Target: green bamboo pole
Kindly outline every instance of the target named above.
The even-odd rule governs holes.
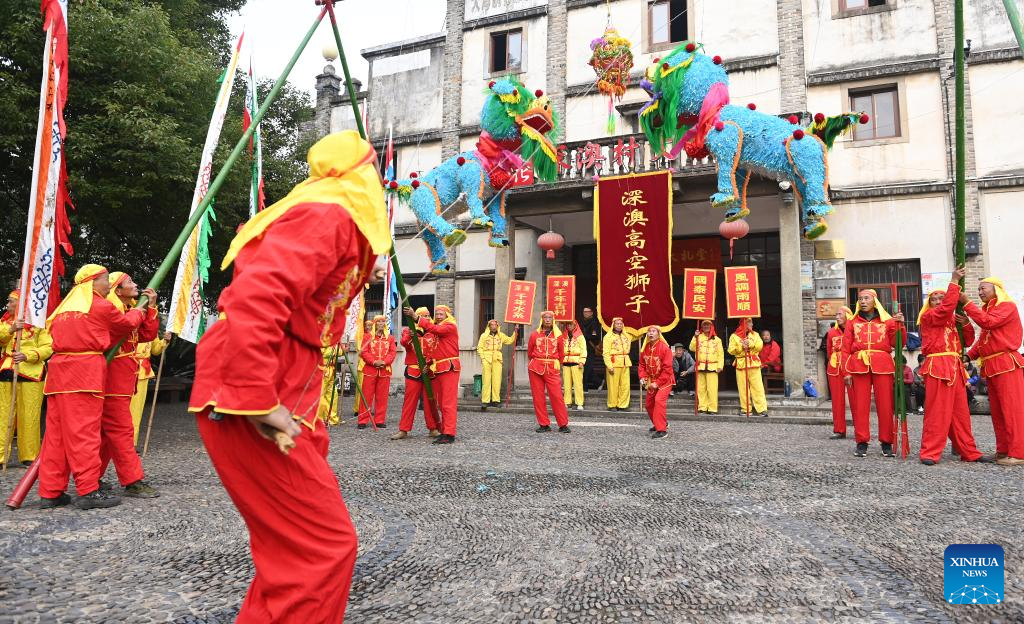
[[[965,246],[965,209],[966,163],[965,82],[964,17],[963,0],[954,0],[954,63],[955,85],[955,143],[956,147],[955,178],[955,222],[956,226],[954,248],[957,267],[966,263]],[[961,287],[965,286],[961,280]]]
[[[348,93],[359,133],[364,140],[368,140],[360,112],[339,32],[335,15],[333,11],[333,0],[324,0],[326,10],[328,11],[343,73],[345,78]],[[431,382],[427,374],[427,368],[421,345],[417,334],[415,322],[403,314],[406,324],[410,331],[411,340],[421,373],[421,378],[429,400],[437,413],[436,402]],[[389,253],[402,307],[408,306],[408,297],[393,241]]]
[[[1024,28],[1021,23],[1021,19],[1014,0],[1002,0],[1015,37],[1020,48],[1024,53]]]

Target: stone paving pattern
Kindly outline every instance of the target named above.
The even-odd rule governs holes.
[[[828,441],[829,427],[784,424],[672,422],[667,439],[649,440],[647,420],[575,418],[572,434],[535,434],[532,418],[518,414],[464,412],[456,445],[433,447],[419,427],[407,441],[390,442],[398,418],[393,404],[389,429],[357,431],[352,420],[333,431],[331,457],[361,541],[347,618],[348,622],[810,622],[815,621],[1024,622],[1024,522],[1024,469],[959,463],[948,456],[936,467],[882,458],[875,444],[866,460],[852,457],[852,440]],[[130,500],[113,510],[40,510],[33,491],[22,510],[0,512],[0,622],[230,622],[236,614],[252,572],[245,528],[210,466],[191,419],[176,405],[161,408],[145,468],[164,495],[156,500]],[[942,555],[948,543],[990,543],[1006,548],[1006,603],[994,606],[956,606],[943,603]],[[973,422],[982,450],[992,450],[991,424],[979,416]],[[23,471],[13,468],[0,484],[5,498]],[[920,419],[911,416],[911,429],[919,435]]]

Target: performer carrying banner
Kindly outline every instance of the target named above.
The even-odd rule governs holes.
[[[460,370],[458,328],[450,308],[445,305],[435,305],[433,320],[425,316],[418,319],[417,324],[426,334],[436,336],[436,344],[432,349],[432,360],[429,373],[440,413],[441,435],[434,440],[433,444],[452,444],[456,438],[458,411],[458,387]],[[416,319],[413,309],[407,306],[403,310],[406,316]]]
[[[979,297],[983,303],[981,307],[970,301],[964,292],[960,294],[960,301],[965,304],[964,311],[981,329],[980,337],[967,353],[970,358],[979,360],[982,376],[987,380],[993,425],[996,439],[996,464],[1008,466],[1024,465],[1024,369],[1024,358],[1019,351],[1024,333],[1017,306],[1006,292],[1001,281],[994,277],[987,277],[979,285]]]
[[[576,322],[572,320],[563,323],[563,333],[565,337],[565,353],[562,363],[562,380],[564,392],[563,398],[568,408],[582,411],[584,404],[584,370],[588,357],[586,338]]]
[[[629,409],[630,401],[630,370],[632,363],[629,355],[632,338],[625,331],[622,317],[615,317],[612,321],[611,331],[606,334],[603,343],[603,357],[606,369],[607,404],[609,411],[625,411]]]
[[[6,436],[9,429],[8,417],[16,418],[18,457],[23,465],[30,465],[38,456],[40,448],[41,414],[43,399],[43,378],[46,360],[52,355],[52,339],[46,328],[37,328],[16,319],[20,295],[18,291],[12,291],[9,295],[5,314],[0,319],[0,345],[3,355],[0,364],[0,436]],[[11,404],[11,391],[15,364],[17,368],[16,404],[14,414],[8,414]],[[6,450],[11,444],[4,439],[5,446],[0,451],[0,464],[7,463]],[[15,333],[22,332],[15,352]]]
[[[902,331],[903,317],[902,312],[892,317],[878,304],[876,290],[864,288],[858,295],[858,312],[846,324],[843,342],[844,382],[850,390],[850,401],[854,424],[856,444],[855,457],[865,457],[871,436],[870,421],[871,394],[873,389],[878,422],[878,437],[884,457],[896,457],[893,450],[894,434],[894,399],[893,390],[895,367],[892,355],[897,331]]]
[[[718,376],[724,368],[724,351],[721,339],[716,336],[712,320],[701,320],[700,329],[691,340],[689,350],[695,354],[697,377],[697,404],[699,413],[718,414]]]
[[[360,357],[364,365],[362,392],[368,403],[359,414],[357,429],[366,429],[372,414],[375,426],[379,428],[386,428],[386,420],[388,400],[392,370],[391,366],[396,356],[396,341],[388,330],[386,316],[378,315],[373,318],[372,330],[368,337],[364,339]]]
[[[762,339],[753,328],[753,320],[749,318],[741,318],[737,328],[730,337],[728,351],[734,358],[734,365],[740,401],[739,415],[749,415],[753,413],[761,417],[768,417],[767,404],[760,370],[761,366],[760,355],[763,345]]]
[[[389,439],[396,440],[405,439],[413,427],[417,405],[422,401],[425,422],[430,437],[435,438],[440,435],[438,420],[434,405],[427,396],[416,354],[412,345],[411,333],[407,326],[402,332],[401,344],[405,350],[405,387],[399,431]],[[427,335],[417,324],[416,331],[420,336],[420,343],[425,362],[430,363],[438,341],[435,335]],[[429,317],[429,311],[425,306],[415,309],[416,320]]]
[[[541,325],[529,336],[527,353],[528,357],[528,369],[533,406],[538,426],[535,431],[539,433],[551,431],[550,422],[544,395],[546,390],[552,410],[561,433],[569,433],[567,409],[560,384],[560,366],[565,354],[565,337],[554,324],[554,312],[544,310],[541,314]]]
[[[951,439],[963,462],[986,461],[976,446],[972,430],[966,390],[968,379],[962,358],[963,349],[957,326],[960,325],[964,342],[973,343],[975,335],[974,329],[964,316],[957,318],[955,311],[961,290],[958,282],[967,274],[962,266],[952,273],[951,281],[945,290],[935,290],[928,294],[917,320],[922,342],[922,352],[926,358],[919,371],[925,382],[925,411],[923,421],[920,460],[922,464],[931,465],[938,463],[945,448],[947,439]]]
[[[134,442],[137,446],[140,427],[148,393],[149,380],[155,377],[150,357],[160,356],[166,349],[173,337],[171,332],[167,330],[162,337],[148,342],[140,342],[136,351],[136,358],[140,365],[138,373],[137,389],[131,400],[130,406],[134,431]]]
[[[140,326],[145,317],[147,307],[120,312],[106,297],[110,290],[107,270],[100,265],[86,264],[75,274],[75,285],[47,320],[54,354],[49,363],[44,392],[47,397],[47,429],[40,456],[38,491],[43,509],[66,505],[72,501],[66,493],[70,471],[74,476],[78,497],[75,504],[82,509],[116,506],[122,501],[119,497],[99,491],[101,433],[107,365],[103,352],[114,343],[113,336],[126,334]],[[151,289],[142,292],[153,302],[157,296]]]
[[[674,372],[672,350],[662,336],[659,327],[653,325],[648,329],[646,343],[640,352],[639,375],[642,387],[646,387],[646,397],[645,406],[652,423],[652,439],[664,438],[667,434],[667,402],[674,385]]]
[[[830,392],[833,422],[833,432],[829,439],[844,439],[846,435],[846,397],[848,390],[843,381],[843,368],[844,362],[842,350],[845,326],[849,318],[853,317],[853,311],[844,305],[835,315],[836,321],[828,331],[822,341],[822,346],[826,353],[826,373]]]
[[[477,352],[480,358],[482,366],[482,381],[481,410],[485,412],[489,405],[500,406],[501,402],[501,384],[503,363],[502,346],[514,344],[517,334],[515,329],[511,337],[503,333],[497,320],[492,319],[487,322],[487,330],[481,334],[477,346]]]

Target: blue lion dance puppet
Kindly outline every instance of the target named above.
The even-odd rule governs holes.
[[[413,172],[407,180],[384,180],[385,193],[397,195],[414,212],[430,257],[432,273],[450,272],[446,249],[460,244],[466,240],[466,232],[451,224],[456,214],[445,214],[459,198],[464,196],[473,223],[491,229],[489,244],[493,247],[504,247],[509,245],[505,212],[505,193],[513,176],[526,160],[531,161],[536,178],[546,182],[555,181],[558,170],[558,155],[553,141],[558,125],[551,101],[540,91],[530,92],[513,76],[489,82],[486,100],[481,113],[481,134],[475,150],[461,153],[421,176]]]
[[[653,146],[673,160],[683,148],[692,159],[713,155],[718,167],[717,190],[710,199],[713,206],[724,208],[727,222],[748,216],[746,191],[750,176],[754,171],[777,180],[787,180],[793,185],[801,207],[804,237],[814,240],[828,229],[824,217],[833,211],[828,196],[828,174],[827,153],[836,138],[858,123],[868,123],[867,115],[849,113],[827,118],[819,112],[809,127],[801,128],[796,114],[785,119],[755,111],[754,103],[743,107],[729,105],[728,77],[718,56],[710,57],[700,53],[703,46],[690,42],[681,45],[649,67],[641,84],[651,98],[639,113],[641,127]]]

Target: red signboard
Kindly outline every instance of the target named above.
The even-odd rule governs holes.
[[[709,238],[681,239],[672,240],[672,275],[682,275],[687,268],[698,268],[719,270],[723,268],[721,249],[721,237]]]
[[[565,276],[547,276],[547,309],[553,312],[555,321],[568,321],[573,320],[575,305],[575,275]]]
[[[514,324],[531,325],[537,284],[531,281],[510,280],[508,288],[508,294],[504,322]]]
[[[725,285],[727,308],[727,314],[729,318],[757,318],[761,316],[760,307],[757,266],[725,267]]]
[[[688,319],[713,319],[715,311],[716,271],[712,269],[704,269],[686,268],[684,276],[684,300],[682,308],[682,317]]]
[[[672,202],[671,175],[667,170],[643,174],[600,178],[595,188],[595,238],[597,242],[598,270],[598,319],[607,330],[614,318],[621,317],[627,330],[633,334],[643,333],[650,325],[658,325],[664,332],[673,329],[679,321],[678,310],[672,296],[672,278],[670,263],[672,224],[671,208]]]
[[[535,180],[532,163],[530,161],[526,161],[521,168],[514,170],[509,184],[509,188],[525,187],[533,185]]]

